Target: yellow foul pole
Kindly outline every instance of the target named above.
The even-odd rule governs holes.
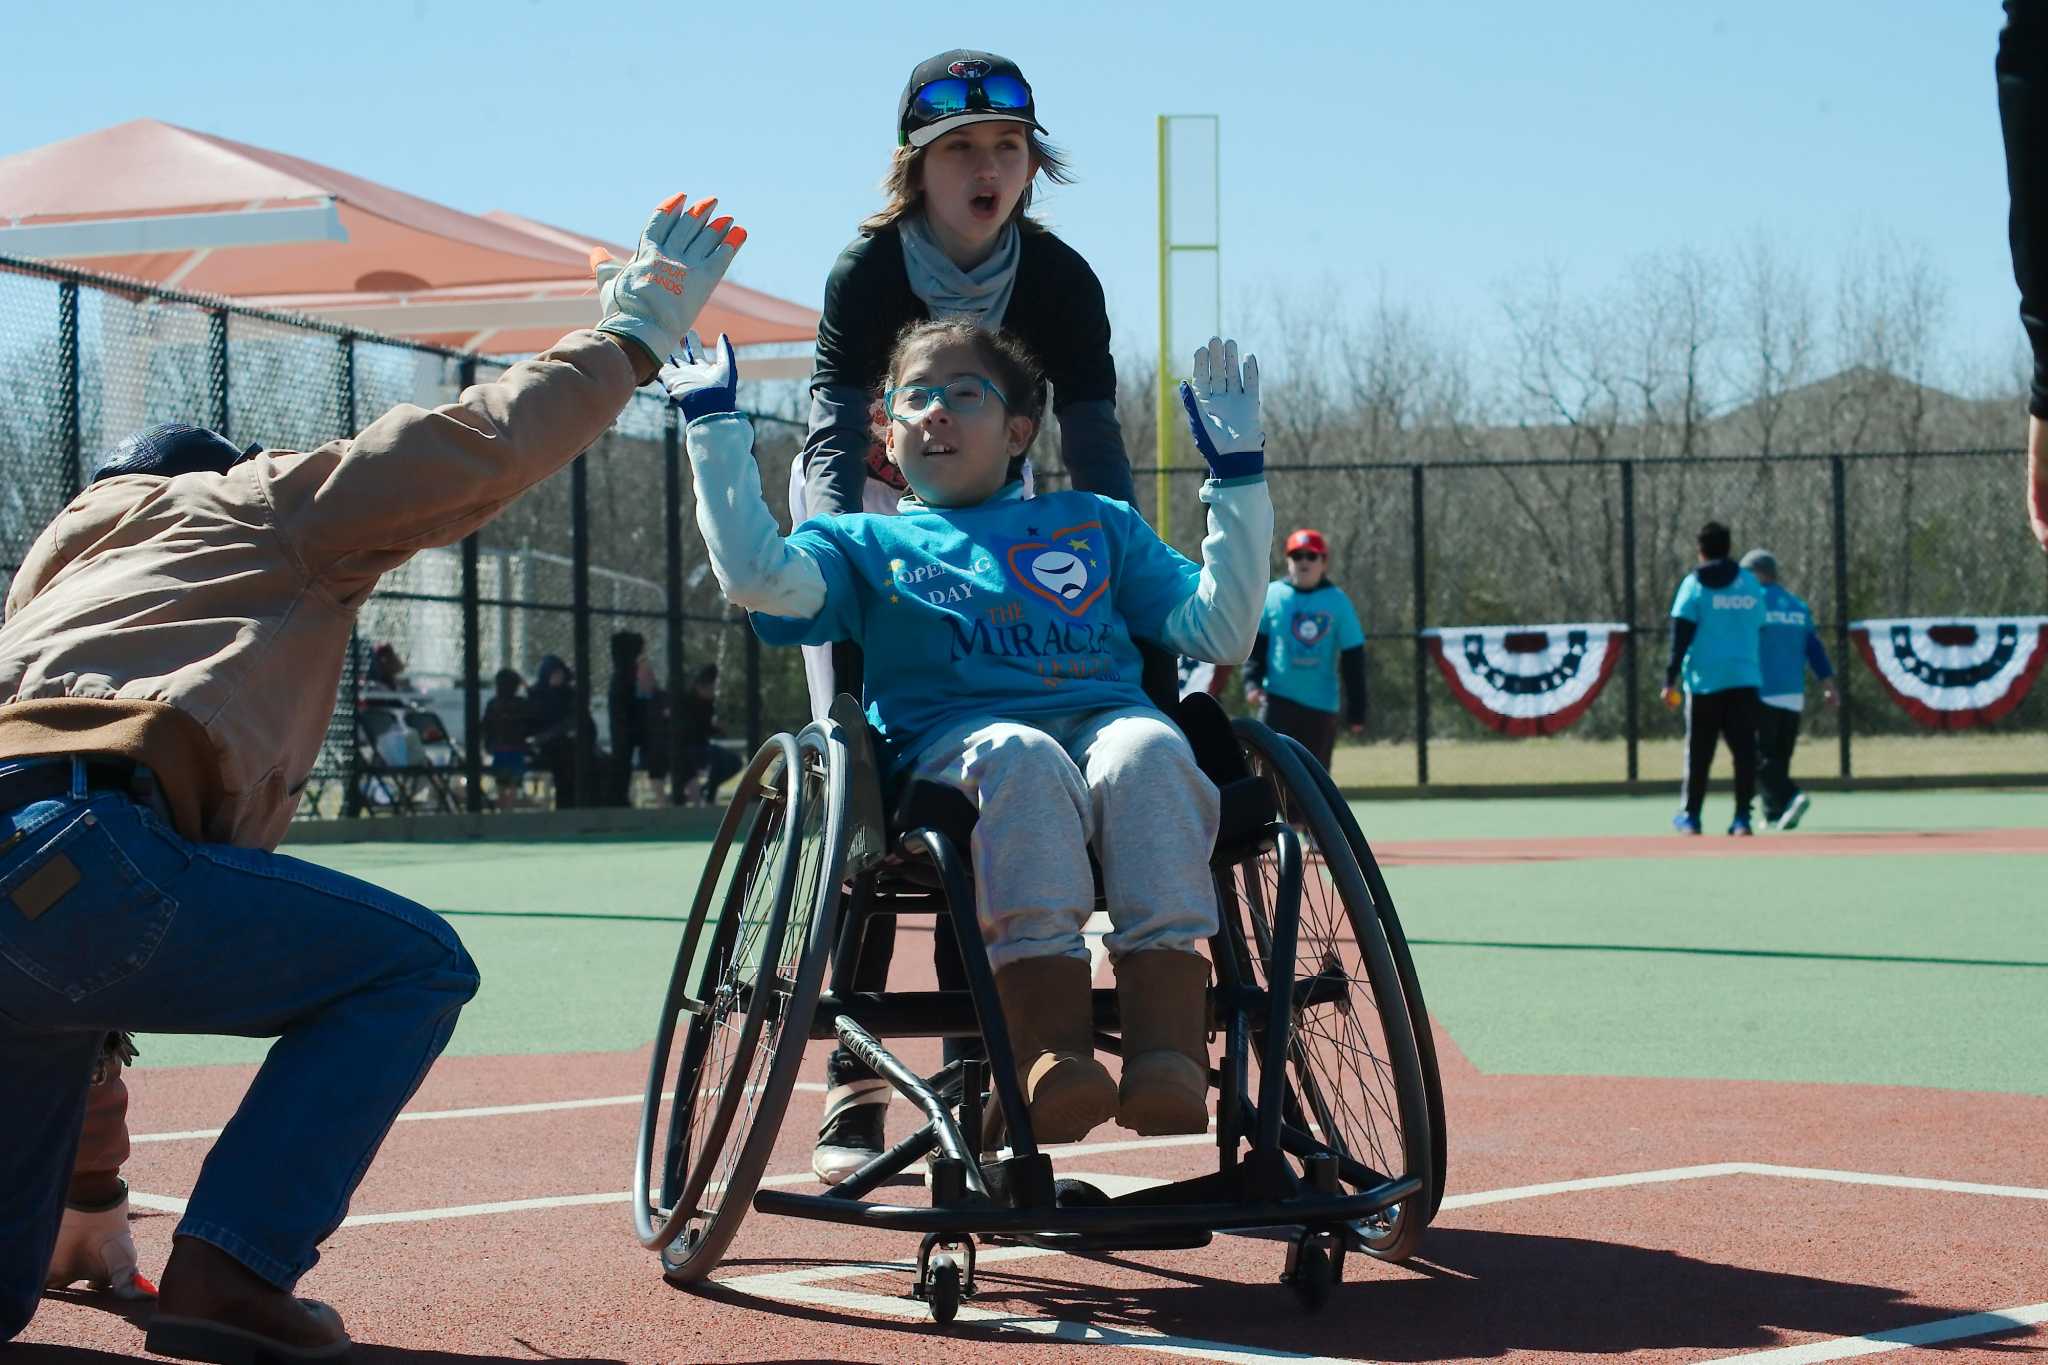
[[[1162,540],[1170,540],[1171,468],[1177,415],[1174,410],[1171,315],[1171,253],[1169,218],[1169,117],[1163,114],[1157,117],[1159,334],[1156,413],[1155,504],[1154,529]]]

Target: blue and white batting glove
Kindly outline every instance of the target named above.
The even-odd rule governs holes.
[[[1258,366],[1255,356],[1245,355],[1240,368],[1237,342],[1214,338],[1195,355],[1192,381],[1183,381],[1180,392],[1195,443],[1216,480],[1233,481],[1259,477],[1263,474],[1264,438],[1260,423]]]
[[[684,212],[681,208],[685,196],[679,193],[663,203],[649,221],[633,258],[622,265],[601,248],[593,249],[590,261],[597,277],[602,315],[596,329],[636,340],[654,358],[674,353],[747,236],[745,229],[734,225],[729,215],[706,221],[717,200],[708,197]]]
[[[662,366],[658,376],[672,401],[680,411],[686,425],[701,417],[737,412],[738,373],[735,353],[727,336],[720,334],[715,354],[707,355],[700,339],[692,332],[685,336],[682,361],[672,360]]]

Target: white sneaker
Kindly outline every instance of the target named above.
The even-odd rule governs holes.
[[[827,1108],[813,1152],[813,1172],[823,1183],[834,1186],[885,1149],[886,1115],[891,1092],[887,1083],[878,1079],[865,1079],[833,1087],[827,1095]]]
[[[51,1262],[45,1277],[45,1288],[59,1289],[84,1281],[91,1289],[106,1290],[123,1299],[155,1299],[157,1287],[139,1273],[137,1250],[129,1225],[129,1205],[125,1191],[119,1203],[108,1209],[83,1211],[66,1206]]]
[[[1775,831],[1784,832],[1795,829],[1811,805],[1811,798],[1802,791],[1795,796],[1784,812],[1772,827]]]

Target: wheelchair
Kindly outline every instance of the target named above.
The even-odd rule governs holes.
[[[636,1146],[631,1207],[637,1236],[677,1288],[701,1281],[717,1266],[748,1210],[921,1235],[912,1292],[943,1325],[974,1292],[976,1242],[1005,1241],[1084,1254],[1203,1247],[1220,1231],[1276,1238],[1288,1245],[1281,1277],[1311,1311],[1328,1301],[1349,1252],[1399,1262],[1414,1252],[1443,1195],[1446,1147],[1442,1093],[1424,1001],[1392,901],[1365,840],[1327,773],[1296,743],[1197,694],[1171,712],[1223,800],[1212,866],[1220,928],[1212,940],[1211,1029],[1223,1042],[1213,1069],[1215,1171],[1113,1197],[1078,1180],[1060,1179],[1034,1140],[976,914],[966,847],[975,812],[964,795],[917,781],[886,807],[874,738],[855,699],[841,695],[824,721],[768,740],[740,776],[689,910],[659,1018]],[[924,1114],[924,1124],[823,1194],[760,1186],[808,1043],[836,1037]],[[968,989],[874,993],[846,990],[868,915],[921,913],[951,917]],[[922,1077],[891,1053],[883,1039],[979,1036],[987,1052]],[[928,1161],[929,1207],[867,1201],[866,1196],[919,1161]],[[1095,990],[1096,1047],[1118,1052],[1116,993]],[[999,1108],[1008,1155],[983,1152],[984,1115]]]

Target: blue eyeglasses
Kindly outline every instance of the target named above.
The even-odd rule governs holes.
[[[982,376],[968,375],[954,379],[942,385],[904,385],[887,390],[884,395],[884,408],[892,419],[908,422],[923,417],[937,404],[956,414],[970,414],[981,410],[990,394],[1007,409],[1009,401],[996,384]]]

